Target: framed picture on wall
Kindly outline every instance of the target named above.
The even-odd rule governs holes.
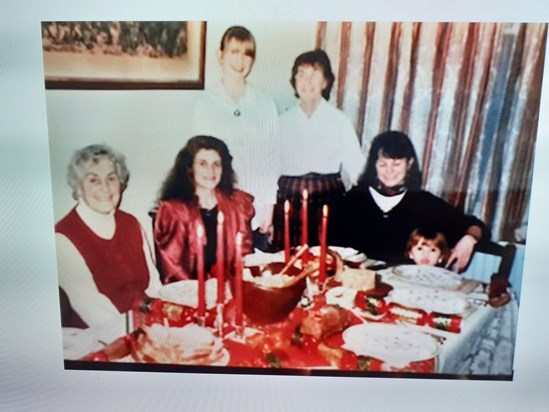
[[[103,21],[57,22],[50,21],[41,23],[45,79],[46,89],[204,89],[204,71],[206,22],[174,21],[167,22],[141,21]]]

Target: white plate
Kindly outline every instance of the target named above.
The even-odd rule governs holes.
[[[174,303],[195,308],[198,306],[198,280],[183,280],[162,286],[157,294],[159,298],[165,301]],[[207,309],[211,309],[215,307],[217,294],[217,279],[211,278],[206,281],[206,305]]]
[[[355,299],[357,292],[355,289],[350,288],[342,286],[338,286],[328,290],[325,294],[326,300],[327,305],[337,305],[343,308],[347,309],[351,309],[354,307]]]
[[[424,310],[428,312],[436,312],[446,314],[461,314],[470,307],[469,302],[463,297],[454,292],[434,288],[404,287],[400,287],[392,290],[389,294],[390,299],[395,302],[405,306]]]
[[[77,328],[62,328],[63,349],[64,359],[71,360],[76,360],[81,358],[90,353],[100,349],[103,346],[97,341],[93,335],[89,334],[86,330]]]
[[[439,287],[447,289],[456,289],[463,283],[463,278],[456,273],[443,268],[424,265],[401,265],[393,268],[393,273],[398,277],[410,283],[426,286],[435,287]]]
[[[332,246],[328,246],[329,249],[339,254],[343,260],[346,260],[352,262],[360,263],[366,261],[367,259],[366,255],[353,248],[347,247]],[[310,252],[317,257],[320,253],[320,246],[315,246],[310,248]]]
[[[420,332],[414,331],[400,325],[369,323],[357,325],[350,327],[344,331],[343,336],[344,343],[343,348],[351,351],[360,356],[370,356],[382,360],[387,364],[399,368],[403,368],[411,362],[415,362],[430,359],[436,356],[439,350],[439,346],[433,338]]]
[[[222,355],[220,359],[215,362],[209,364],[209,366],[227,366],[230,360],[230,354],[226,348],[223,348],[222,351]]]
[[[216,337],[211,329],[203,327],[193,324],[189,324],[183,327],[169,327],[158,324],[154,324],[149,327],[142,327],[146,335],[137,350],[136,355],[137,359],[144,360],[147,356],[151,357],[151,349],[154,359],[160,363],[168,363],[192,365],[199,365],[226,366],[230,359],[230,355],[227,349],[223,347],[223,343],[221,339]],[[168,353],[170,356],[163,356]]]

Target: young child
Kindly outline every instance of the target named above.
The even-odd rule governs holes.
[[[418,228],[413,231],[409,237],[406,248],[405,256],[417,264],[433,266],[443,266],[445,265],[450,253],[450,249],[443,233],[437,231],[429,228]]]

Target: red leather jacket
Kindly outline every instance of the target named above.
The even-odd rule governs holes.
[[[161,277],[164,283],[185,279],[196,279],[196,258],[197,254],[196,229],[198,223],[202,223],[199,206],[177,200],[162,201],[156,216],[154,227],[154,238],[162,268]],[[244,255],[252,252],[253,248],[251,221],[255,213],[253,206],[253,196],[240,190],[235,190],[232,196],[228,196],[217,190],[216,194],[218,205],[218,210],[224,213],[225,257],[228,270],[233,271],[235,260],[235,239],[238,232],[243,234],[242,254]]]

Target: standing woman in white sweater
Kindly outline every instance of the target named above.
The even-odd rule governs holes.
[[[334,205],[339,198],[356,183],[364,167],[365,160],[353,125],[343,112],[329,103],[330,93],[335,80],[327,54],[322,49],[302,53],[296,58],[292,70],[291,83],[299,100],[296,105],[281,115],[280,123],[282,151],[281,155],[282,171],[279,183],[277,214],[277,238],[279,238],[279,212],[285,200],[290,200],[292,204],[292,244],[299,243],[301,227],[299,220],[300,201],[304,188],[308,191],[309,206],[308,231],[309,244],[316,244],[318,240],[318,225],[321,209],[324,204]]]
[[[249,84],[246,79],[252,69],[256,55],[256,45],[254,37],[246,28],[239,26],[229,27],[222,37],[218,54],[218,61],[221,69],[220,78],[212,83],[196,102],[193,115],[193,135],[204,135],[216,137],[225,142],[233,157],[233,165],[237,180],[237,188],[254,195],[255,218],[251,221],[254,232],[254,246],[263,250],[268,249],[273,229],[273,207],[276,202],[277,180],[279,176],[279,141],[278,114],[276,106],[272,98]]]

